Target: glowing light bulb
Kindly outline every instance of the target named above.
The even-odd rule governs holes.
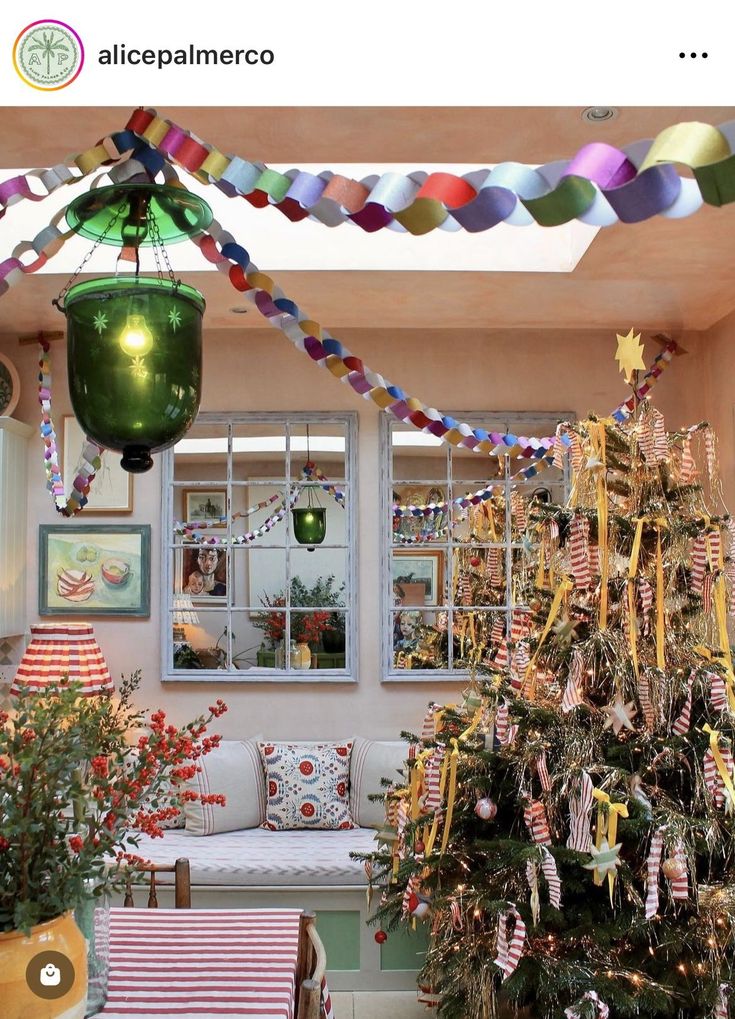
[[[141,314],[128,314],[126,325],[119,338],[119,344],[124,353],[131,357],[142,357],[149,353],[154,343],[154,337],[147,324],[145,317]]]

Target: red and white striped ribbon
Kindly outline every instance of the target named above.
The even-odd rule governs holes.
[[[442,800],[440,789],[440,782],[442,765],[445,753],[445,748],[440,746],[434,749],[427,760],[424,779],[426,791],[423,798],[423,808],[426,812],[435,811],[441,806]]]
[[[735,519],[729,516],[725,524],[728,536],[727,549],[727,555],[725,563],[725,574],[729,587],[729,598],[728,609],[731,617],[735,619]]]
[[[573,653],[567,682],[561,704],[562,712],[567,713],[577,706],[583,703],[582,688],[584,676],[584,664],[581,652],[578,648]]]
[[[551,839],[546,811],[544,804],[538,800],[533,800],[524,807],[524,820],[533,841],[538,845],[546,846],[551,844]]]
[[[707,427],[704,432],[705,447],[708,473],[710,484],[712,483],[716,475],[717,464],[716,445],[716,439],[714,431],[711,427]]]
[[[495,735],[499,744],[503,745],[507,742],[507,737],[509,721],[509,711],[507,703],[505,701],[497,707],[495,718]]]
[[[706,572],[703,579],[702,588],[703,610],[705,614],[711,614],[713,598],[713,590],[715,575],[711,572]]]
[[[687,693],[685,701],[681,711],[679,715],[674,722],[672,728],[672,734],[680,736],[689,732],[691,719],[692,695],[692,690],[694,674],[690,672],[687,682]]]
[[[505,619],[503,615],[495,612],[490,634],[490,643],[493,648],[499,645],[503,638],[505,633]]]
[[[663,849],[664,828],[660,827],[653,834],[648,857],[646,862],[647,870],[647,890],[645,908],[646,919],[650,919],[656,914],[659,904],[659,874]]]
[[[581,1019],[584,1004],[585,1001],[592,1001],[595,1007],[596,1019],[609,1019],[609,1007],[599,996],[593,989],[586,992],[576,1004],[565,1009],[565,1016],[569,1019]]]
[[[526,930],[525,924],[515,905],[511,903],[509,908],[506,912],[499,915],[499,921],[497,939],[497,955],[494,962],[503,972],[503,981],[515,971],[520,960],[525,942]],[[508,938],[508,925],[509,921],[513,921],[513,929],[509,943]]]
[[[504,668],[508,665],[510,660],[508,643],[516,644],[530,633],[530,618],[528,613],[518,609],[514,609],[511,618],[511,629],[509,639],[502,642],[501,643],[494,661],[495,665],[500,668]]]
[[[643,622],[642,632],[645,637],[651,633],[651,614],[653,606],[654,594],[651,584],[644,578],[640,578],[638,582],[638,590],[640,598]]]
[[[408,916],[410,912],[409,902],[410,903],[411,896],[417,893],[420,886],[419,876],[416,874],[412,874],[409,878],[404,893],[402,903],[402,915],[404,918]]]
[[[656,458],[656,454],[654,434],[654,424],[650,415],[645,415],[640,419],[636,428],[636,432],[641,450],[645,460],[648,465],[655,463]]]
[[[421,740],[425,742],[433,740],[436,734],[436,718],[437,704],[432,701],[422,723],[421,734]]]
[[[519,728],[519,724],[514,723],[509,725],[505,742],[506,745],[511,746],[514,744],[518,734]]]
[[[526,505],[520,490],[514,489],[511,493],[511,514],[513,522],[519,533],[523,533],[526,529],[527,523]]]
[[[541,867],[549,888],[549,896],[550,902],[556,909],[560,909],[561,905],[561,883],[556,865],[555,859],[546,847],[547,846],[541,846]]]
[[[659,410],[654,409],[652,413],[655,448],[655,457],[658,462],[662,462],[669,459],[669,446],[668,437],[666,431],[664,415]]]
[[[579,589],[588,589],[591,585],[590,557],[589,552],[589,522],[586,518],[576,514],[572,519],[570,537],[571,571],[574,577],[575,586]]]
[[[560,424],[556,430],[555,440],[554,441],[553,466],[559,470],[563,470],[566,455],[569,448],[563,440],[562,435],[567,433],[568,429]]]
[[[527,670],[530,663],[530,657],[527,646],[525,642],[521,642],[515,648],[512,653],[510,670],[511,684],[515,690],[522,690],[525,680]]]
[[[655,726],[655,714],[650,695],[650,688],[648,674],[645,672],[639,676],[638,685],[638,690],[639,698],[647,730],[653,733]]]
[[[471,582],[469,576],[465,571],[461,571],[458,579],[456,591],[456,600],[460,605],[472,605],[472,591]]]
[[[585,458],[580,437],[574,432],[568,432],[570,440],[569,453],[573,470],[575,474],[581,470],[585,462]]]
[[[707,678],[710,684],[710,703],[714,711],[721,712],[727,710],[728,704],[725,681],[718,673],[707,673]]]
[[[492,547],[487,550],[487,571],[489,575],[491,587],[495,588],[502,587],[503,583],[503,549],[496,547]]]
[[[679,865],[682,872],[680,877],[670,879],[671,890],[672,898],[676,900],[688,900],[689,896],[688,865],[688,861],[681,843],[677,843],[672,856]]]
[[[691,448],[691,439],[688,438],[683,441],[681,456],[680,467],[680,482],[684,485],[689,485],[696,479],[697,473],[696,463]]]
[[[693,593],[701,595],[704,576],[707,563],[707,538],[706,534],[700,534],[693,541],[691,554],[692,564],[690,575],[690,587]]]
[[[536,769],[543,792],[549,792],[552,786],[551,779],[549,774],[546,755],[546,751],[544,749],[536,759]]]
[[[718,570],[722,551],[722,534],[719,527],[708,532],[709,548],[709,559],[711,570],[716,572]]]
[[[588,853],[592,844],[590,832],[590,817],[594,801],[592,781],[587,773],[582,771],[580,776],[578,788],[574,795],[570,797],[570,833],[567,840],[567,847],[578,852]]]
[[[712,749],[708,748],[704,755],[703,766],[705,785],[712,795],[715,807],[722,808],[726,801],[726,787],[717,767]],[[720,752],[726,769],[732,779],[733,773],[733,759],[731,751],[727,748],[721,748]]]
[[[718,989],[718,997],[714,1012],[714,1019],[728,1019],[729,1015],[729,988],[727,984],[721,983]]]

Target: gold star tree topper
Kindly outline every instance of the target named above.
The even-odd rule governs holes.
[[[626,336],[616,334],[618,345],[615,357],[619,364],[620,371],[624,372],[627,384],[631,382],[633,372],[640,369],[645,370],[645,364],[643,360],[644,347],[640,340],[640,333],[635,334],[632,327]]]

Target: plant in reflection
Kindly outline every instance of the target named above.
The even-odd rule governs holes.
[[[343,648],[345,628],[344,614],[331,609],[344,604],[344,582],[337,588],[335,576],[331,574],[325,577],[319,577],[309,586],[298,576],[292,578],[290,585],[290,608],[308,608],[309,612],[291,612],[290,638],[298,643],[304,643],[315,649],[324,642],[325,635],[341,637]],[[271,650],[277,647],[286,639],[286,591],[273,595],[263,595],[259,600],[267,611],[258,614],[253,621],[254,625],[264,631],[264,638]]]

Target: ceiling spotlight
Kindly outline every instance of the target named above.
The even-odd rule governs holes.
[[[609,121],[615,119],[619,114],[619,110],[614,107],[593,106],[584,109],[581,114],[581,118],[585,121],[596,124]]]

